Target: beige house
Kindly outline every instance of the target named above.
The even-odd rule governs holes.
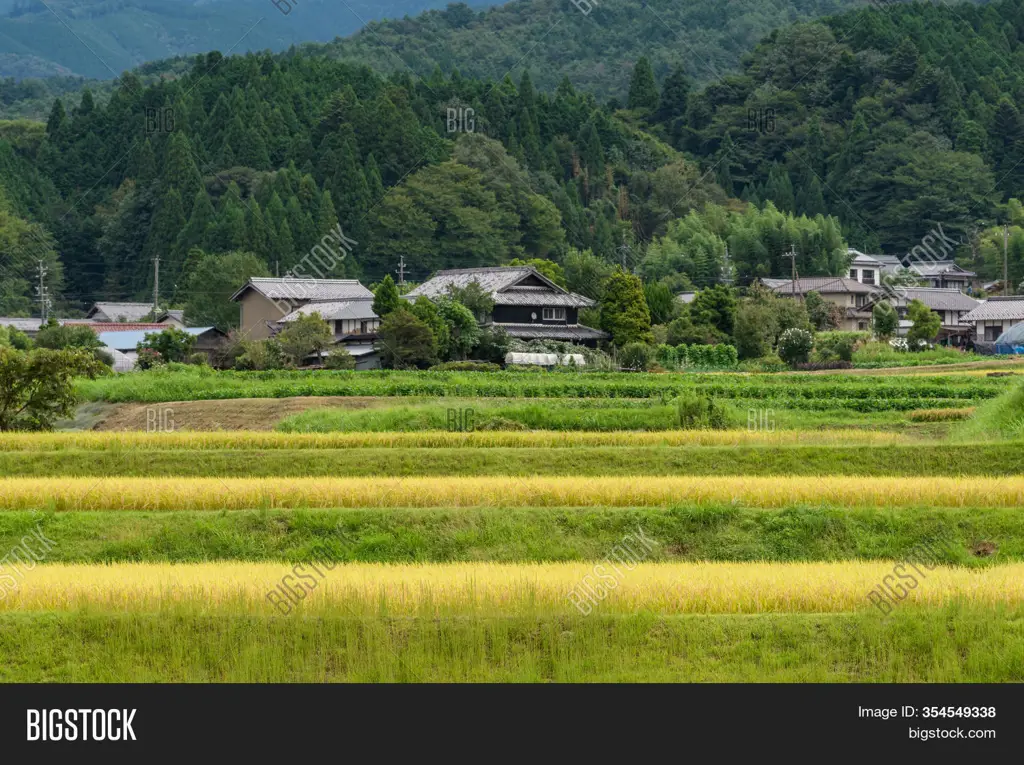
[[[872,304],[876,296],[882,294],[879,288],[854,279],[843,277],[826,276],[800,278],[795,281],[787,279],[763,279],[762,283],[781,296],[790,296],[803,299],[810,292],[816,292],[825,300],[841,307],[844,311],[844,317],[838,329],[845,331],[862,331],[870,329]]]
[[[340,339],[346,335],[373,334],[380,320],[372,312],[373,293],[356,280],[277,278],[263,278],[253,277],[230,298],[241,306],[240,331],[250,339],[266,339],[276,332],[282,322],[293,320],[304,313],[319,312],[322,317],[331,323],[336,338]]]
[[[939,316],[942,324],[936,341],[957,346],[964,344],[971,335],[973,326],[964,318],[979,305],[979,301],[953,288],[917,287],[898,287],[893,290],[894,298],[890,299],[900,318],[899,335],[905,335],[912,325],[907,316],[910,302],[917,299]]]

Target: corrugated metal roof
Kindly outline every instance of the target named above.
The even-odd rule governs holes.
[[[996,320],[1024,320],[1024,296],[1008,296],[1004,297],[991,297],[962,317],[962,321],[969,322]]]
[[[373,299],[374,294],[357,280],[318,279],[274,278],[253,277],[231,297],[234,301],[250,288],[254,289],[269,299],[301,302],[310,301],[339,301],[365,299]]]
[[[317,313],[325,320],[369,320],[378,318],[372,309],[372,299],[361,299],[363,300],[320,302],[311,302],[297,309],[284,317],[279,321],[284,322],[293,321],[300,317]]]
[[[979,301],[972,298],[953,288],[931,288],[902,287],[893,289],[897,296],[897,302],[899,306],[907,306],[911,300],[919,300],[933,310],[969,311],[979,306]]]
[[[99,333],[98,338],[103,345],[120,351],[134,351],[147,335],[157,334],[168,327],[162,326],[159,330],[137,331],[111,331]],[[201,328],[186,328],[182,330],[197,337],[215,328],[213,327],[205,327]]]

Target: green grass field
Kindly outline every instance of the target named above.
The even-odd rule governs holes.
[[[46,479],[26,488],[28,499],[0,499],[0,554],[14,549],[38,532],[53,543],[37,566],[0,570],[0,678],[6,681],[355,682],[679,682],[1013,682],[1024,676],[1024,609],[1010,602],[962,600],[948,580],[956,572],[970,592],[975,578],[1003,572],[995,587],[1015,598],[1014,566],[1024,563],[1024,515],[1011,499],[1024,468],[1020,395],[1014,379],[942,372],[930,375],[731,375],[327,373],[126,375],[82,384],[82,392],[93,401],[147,402],[304,395],[374,395],[371,407],[309,410],[282,420],[275,433],[75,434],[0,438],[0,476]],[[639,530],[658,542],[644,555],[644,565],[757,566],[839,564],[830,576],[764,591],[781,611],[741,597],[727,585],[683,606],[651,584],[651,607],[596,608],[587,616],[561,599],[531,606],[516,577],[541,564],[599,566]],[[168,565],[179,574],[242,563],[281,565],[280,576],[328,553],[338,586],[368,565],[367,591],[355,599],[310,588],[308,607],[275,614],[254,583],[256,601],[231,598],[231,578],[206,600],[159,585],[141,600],[116,601],[113,592],[136,564]],[[373,595],[374,576],[393,579],[408,566],[510,565],[509,579],[482,601],[455,601],[439,610],[411,578],[407,596],[426,598],[419,610]],[[949,566],[914,590],[931,601],[898,604],[884,615],[866,598],[874,573],[848,605],[828,605],[831,591],[857,566],[877,566],[878,578],[936,538],[945,540],[935,562]],[[239,505],[240,477],[295,479],[295,497],[334,477],[366,481],[353,507],[275,509],[271,498]],[[679,432],[675,396],[689,392],[711,396],[728,407],[736,432]],[[651,499],[641,477],[715,482],[740,477],[731,500]],[[596,491],[581,507],[531,506],[510,495],[533,476],[565,476],[573,491]],[[163,510],[119,509],[120,478],[158,478],[152,490],[176,496]],[[373,480],[423,477],[428,495],[409,496],[410,508],[367,493]],[[517,476],[506,492],[478,497],[455,484]],[[476,433],[445,433],[451,408],[473,408]],[[897,475],[892,494],[840,502],[832,491],[872,490]],[[632,480],[608,507],[595,485]],[[796,501],[804,488],[820,489],[828,500]],[[59,579],[59,564],[83,564],[70,580]],[[772,413],[747,430],[747,410]],[[137,495],[127,507],[147,507],[146,497],[125,483]],[[974,486],[971,503],[956,492]],[[79,499],[56,501],[65,489]]]
[[[474,613],[458,619],[428,620],[381,616],[352,618],[255,617],[241,613],[231,619],[187,611],[160,613],[8,613],[0,615],[0,680],[9,682],[864,682],[1018,682],[1024,674],[1024,610],[949,608],[908,610],[883,619],[874,614],[701,615],[658,617],[641,613],[623,617],[538,615],[533,618]]]

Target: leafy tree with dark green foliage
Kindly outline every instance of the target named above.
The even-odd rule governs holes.
[[[423,296],[419,296],[408,308],[411,313],[427,325],[434,336],[439,358],[446,361],[453,358],[452,338],[452,329],[435,303],[431,300]]]
[[[652,324],[658,325],[670,323],[680,312],[683,306],[673,292],[665,283],[655,282],[646,282],[644,286],[644,294],[650,313]]]
[[[186,297],[185,308],[185,320],[192,326],[214,326],[224,331],[239,327],[240,306],[229,299],[251,277],[265,277],[270,275],[265,262],[252,253],[237,251],[220,254],[208,254],[199,249],[192,249],[188,254],[186,271],[188,276],[181,294]]]
[[[372,308],[375,314],[382,319],[394,311],[405,305],[405,301],[401,297],[397,287],[390,274],[386,274],[374,293],[374,299],[372,304]]]
[[[178,327],[169,327],[162,331],[147,334],[144,339],[137,347],[139,354],[147,350],[158,354],[164,363],[177,362],[183,362],[190,356],[196,342],[196,336]]]
[[[477,281],[471,281],[465,287],[449,286],[448,293],[451,298],[468,309],[478,322],[483,322],[492,314],[494,307],[494,301],[490,292],[481,287]]]
[[[105,371],[105,366],[86,349],[51,350],[46,347],[24,352],[0,344],[0,431],[29,430],[33,431],[52,430],[57,420],[72,417],[78,402],[74,386],[74,378],[83,377],[93,378]]]
[[[735,290],[725,285],[718,285],[698,291],[689,305],[689,315],[696,325],[708,325],[715,328],[724,336],[730,336],[733,331],[737,306],[737,299]]]
[[[456,360],[465,359],[480,340],[480,330],[478,321],[471,310],[457,299],[451,298],[441,298],[436,301],[439,314],[448,325],[449,343],[447,351],[450,360]]]
[[[872,312],[872,328],[875,335],[883,340],[887,340],[892,337],[897,333],[899,324],[899,318],[897,313],[890,303],[884,301],[880,301],[874,305]]]
[[[285,327],[275,338],[284,354],[294,365],[299,366],[303,365],[306,359],[313,355],[320,361],[323,351],[334,341],[330,326],[316,311],[312,313],[298,316],[295,320],[289,321]]]
[[[422,321],[403,308],[392,312],[385,317],[378,329],[378,339],[375,345],[380,352],[382,367],[392,369],[425,368],[437,363],[437,350],[435,338],[429,327]]]
[[[844,317],[844,311],[840,306],[830,301],[825,300],[818,292],[812,290],[805,295],[805,305],[811,324],[816,331],[827,331],[837,329]]]
[[[601,328],[610,334],[615,345],[621,347],[634,342],[653,343],[653,336],[651,330],[651,315],[645,299],[642,282],[638,277],[619,268],[609,278],[604,289],[604,296],[601,303]]]
[[[912,351],[921,347],[921,343],[930,343],[934,341],[941,327],[941,319],[938,313],[931,310],[928,306],[918,299],[914,299],[908,304],[907,317],[913,324],[907,333],[907,339]]]

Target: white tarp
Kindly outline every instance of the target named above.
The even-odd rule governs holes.
[[[568,354],[560,356],[554,353],[533,353],[511,352],[505,356],[505,363],[512,365],[531,365],[549,367],[560,365],[567,366],[573,365],[580,366],[586,366],[585,357],[581,354]]]

